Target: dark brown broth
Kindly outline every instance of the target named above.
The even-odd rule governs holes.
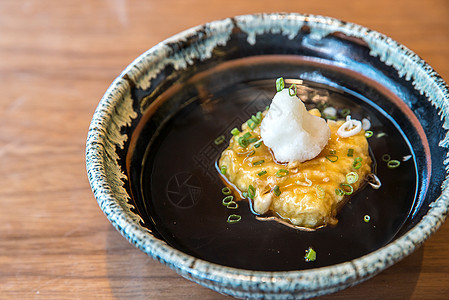
[[[306,103],[309,109],[323,100],[338,108],[350,108],[352,117],[358,119],[369,117],[374,135],[368,140],[378,167],[376,171],[383,184],[378,191],[367,186],[351,197],[338,214],[338,224],[313,231],[303,231],[272,221],[261,221],[252,212],[249,203],[240,200],[238,209],[231,210],[222,205],[223,195],[221,191],[224,186],[215,167],[215,162],[228,144],[231,128],[239,127],[252,114],[264,109],[274,95],[274,80],[259,80],[221,88],[210,93],[199,93],[184,107],[164,125],[156,139],[148,149],[141,177],[142,194],[152,227],[171,246],[201,259],[223,265],[253,270],[296,270],[327,266],[357,258],[383,246],[393,239],[407,218],[413,206],[416,193],[416,169],[414,156],[395,169],[389,169],[382,160],[382,155],[387,153],[394,159],[401,160],[403,156],[413,155],[407,141],[392,119],[365,101],[348,93],[310,83],[302,85],[310,88]],[[317,251],[317,260],[313,262],[304,262],[305,249],[312,247]],[[230,214],[242,215],[242,220],[234,224],[226,223]],[[220,135],[226,135],[226,141],[218,146],[213,142]],[[365,214],[372,218],[368,223],[364,222]],[[387,133],[383,136],[376,137],[380,133]]]

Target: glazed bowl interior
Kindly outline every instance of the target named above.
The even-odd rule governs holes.
[[[215,290],[237,297],[310,297],[335,291],[368,279],[412,252],[443,223],[448,207],[445,160],[447,156],[447,85],[430,67],[411,51],[380,34],[359,26],[324,17],[289,14],[243,16],[214,22],[184,32],[154,47],[133,62],[110,87],[100,104],[92,121],[87,144],[87,167],[92,188],[101,207],[114,226],[137,247],[176,270],[180,274]],[[281,76],[290,84],[297,84],[302,100],[311,108],[324,101],[350,108],[354,116],[370,118],[374,135],[369,141],[377,173],[384,182],[380,190],[366,189],[355,195],[339,214],[337,227],[308,231],[298,230],[273,221],[261,221],[252,211],[249,203],[240,203],[238,211],[243,220],[234,225],[225,222],[230,213],[221,203],[223,183],[217,168],[217,161],[231,136],[230,131],[267,106],[275,92],[274,81]],[[381,158],[386,153],[402,161],[400,168],[388,169]],[[318,255],[316,262],[305,262],[303,255],[308,246],[316,247]],[[365,214],[372,216],[370,223],[362,222]],[[215,142],[220,135],[225,137],[225,143]]]

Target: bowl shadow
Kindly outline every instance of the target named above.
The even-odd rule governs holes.
[[[225,296],[185,279],[166,266],[156,261],[134,247],[111,226],[107,233],[106,256],[107,276],[112,294],[115,299],[148,299],[152,298],[177,299],[184,299],[188,298],[205,300],[210,299],[231,299],[231,297]],[[381,298],[392,299],[410,299],[417,283],[422,266],[424,245],[409,256],[366,282],[333,294],[317,298],[321,300],[330,299],[377,299]]]

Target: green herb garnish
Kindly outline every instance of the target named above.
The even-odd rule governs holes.
[[[276,176],[280,178],[283,177],[287,176],[289,173],[289,171],[285,169],[279,169],[275,174]]]
[[[234,214],[230,215],[229,214],[227,221],[227,222],[233,224],[231,223],[236,223],[240,221],[243,218],[239,215]]]
[[[264,163],[266,161],[262,160],[260,160],[255,162],[254,161],[253,166],[256,166]]]
[[[231,189],[229,187],[225,187],[222,189],[222,193],[225,195],[230,195],[231,193]]]
[[[276,185],[273,189],[273,193],[276,194],[274,195],[278,197],[281,193],[281,191],[278,185]]]
[[[353,192],[353,187],[349,184],[343,183],[339,185],[341,186],[340,187],[343,191],[345,195],[351,195]]]
[[[257,174],[258,176],[262,176],[268,173],[266,172],[268,171],[264,170],[262,171]]]
[[[284,80],[283,77],[279,77],[281,78],[277,78],[276,83],[276,88],[277,92],[279,92],[283,90],[285,86]]]
[[[308,262],[315,261],[316,259],[316,251],[311,247],[310,247],[305,251],[305,255],[304,257],[306,262]]]

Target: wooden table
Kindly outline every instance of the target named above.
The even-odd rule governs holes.
[[[91,117],[101,97],[114,78],[137,56],[160,41],[180,31],[205,22],[230,16],[258,12],[287,11],[327,15],[360,24],[384,33],[418,53],[449,81],[449,0],[414,1],[396,0],[364,1],[360,0],[292,1],[183,0],[145,1],[105,0],[30,1],[2,0],[0,6],[0,168],[2,176],[0,183],[0,298],[27,299],[31,298],[54,299],[78,298],[161,299],[221,299],[225,297],[182,278],[171,270],[148,257],[128,243],[110,224],[97,205],[89,186],[86,174],[84,154],[86,136]],[[333,295],[337,298],[381,299],[385,298],[444,299],[449,297],[449,222],[413,254],[369,281]]]

